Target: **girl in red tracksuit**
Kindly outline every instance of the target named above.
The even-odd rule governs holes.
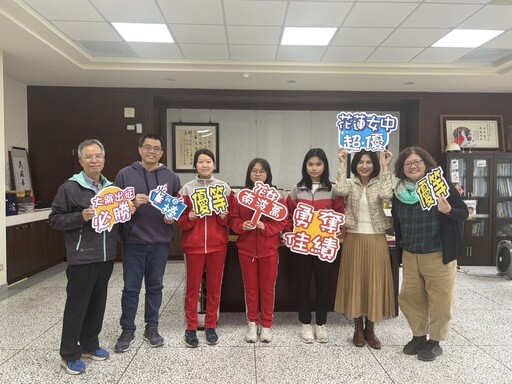
[[[248,324],[245,341],[252,343],[256,342],[258,338],[258,325],[262,325],[259,337],[261,342],[270,342],[272,338],[271,328],[273,319],[274,305],[274,289],[277,277],[279,256],[278,249],[281,243],[280,238],[280,233],[285,227],[287,220],[277,221],[265,216],[261,217],[256,226],[251,225],[251,221],[254,211],[239,204],[238,199],[234,199],[230,213],[230,227],[239,236],[237,242],[240,263],[244,285],[247,318]],[[246,175],[245,188],[252,189],[257,180],[272,186],[272,175],[270,165],[265,159],[255,158],[249,164]],[[278,202],[286,204],[282,196]]]
[[[216,179],[212,176],[215,166],[215,159],[213,153],[207,149],[200,149],[195,152],[194,159],[194,165],[198,173],[196,178],[183,186],[179,193],[187,207],[178,220],[178,224],[183,230],[181,241],[185,254],[187,282],[185,302],[185,310],[187,326],[185,333],[185,344],[189,347],[198,347],[198,341],[197,335],[198,319],[197,306],[203,273],[206,265],[206,283],[207,295],[205,325],[206,342],[211,345],[218,343],[216,329],[223,272],[227,249],[228,237],[228,213],[225,204],[225,199],[214,198],[223,192],[226,197],[228,206],[232,203],[233,197],[230,187],[224,182]],[[213,213],[202,217],[193,209],[192,198],[196,203],[197,208],[204,214],[209,213],[208,203],[204,204],[208,195],[213,196]],[[222,212],[217,214],[215,210]]]
[[[325,325],[327,320],[328,304],[328,286],[329,278],[332,268],[332,263],[320,259],[316,256],[296,253],[295,256],[298,275],[298,296],[299,320],[302,324],[301,335],[303,343],[313,343],[315,339],[321,343],[326,343],[328,339]],[[314,148],[309,150],[305,156],[302,167],[302,179],[291,190],[287,200],[289,215],[289,221],[285,232],[291,232],[293,228],[293,215],[299,201],[313,207],[315,211],[322,209],[331,209],[340,213],[344,213],[344,200],[336,194],[329,177],[329,167],[326,153],[320,148]],[[310,287],[313,274],[315,282],[316,294],[316,314],[315,319],[316,325],[314,329],[311,324],[312,317],[310,308],[309,297]]]

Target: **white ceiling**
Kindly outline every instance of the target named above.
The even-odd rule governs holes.
[[[300,90],[419,91],[446,92],[512,92],[512,0],[396,0],[392,1],[372,0],[340,1],[292,0],[0,0],[0,49],[4,54],[4,74],[28,85],[108,86],[119,87],[245,89]],[[121,22],[166,23],[176,43],[126,43],[111,25],[110,21]],[[479,29],[504,29],[505,33],[476,49],[430,48],[431,44],[454,28]],[[337,32],[328,47],[278,46],[285,26],[322,27],[337,27]]]

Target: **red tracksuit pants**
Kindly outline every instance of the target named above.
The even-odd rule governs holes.
[[[275,293],[275,285],[277,277],[279,257],[277,251],[274,255],[261,258],[254,258],[241,255],[239,257],[244,285],[246,309],[247,318],[249,322],[254,322],[261,325],[266,328],[272,327],[274,309]]]
[[[207,300],[206,305],[205,328],[216,328],[218,320],[218,314],[220,302],[221,287],[226,256],[226,250],[222,251],[203,254],[185,254],[187,282],[185,301],[185,311],[187,326],[187,330],[197,330],[198,324],[198,302],[203,273],[206,266],[206,282]]]

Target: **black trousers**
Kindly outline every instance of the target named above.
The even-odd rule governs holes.
[[[316,293],[315,304],[316,312],[315,321],[317,325],[324,325],[327,319],[328,305],[328,294],[329,276],[332,269],[332,263],[321,261],[318,257],[311,255],[295,254],[298,277],[298,299],[299,321],[304,324],[310,324],[312,320],[310,298],[310,292],[312,276],[314,275]]]
[[[83,352],[93,352],[99,348],[98,336],[101,331],[106,304],[108,283],[113,270],[114,261],[78,265],[68,265],[66,272],[68,281],[66,290],[67,296],[63,319],[63,325],[60,350],[61,357],[66,360],[78,360]]]

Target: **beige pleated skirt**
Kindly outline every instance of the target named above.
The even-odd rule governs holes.
[[[385,234],[360,234],[347,232],[344,237],[334,310],[351,318],[356,318],[366,315],[371,322],[379,322],[385,317],[395,317],[395,303],[393,281],[390,257],[386,240]]]

